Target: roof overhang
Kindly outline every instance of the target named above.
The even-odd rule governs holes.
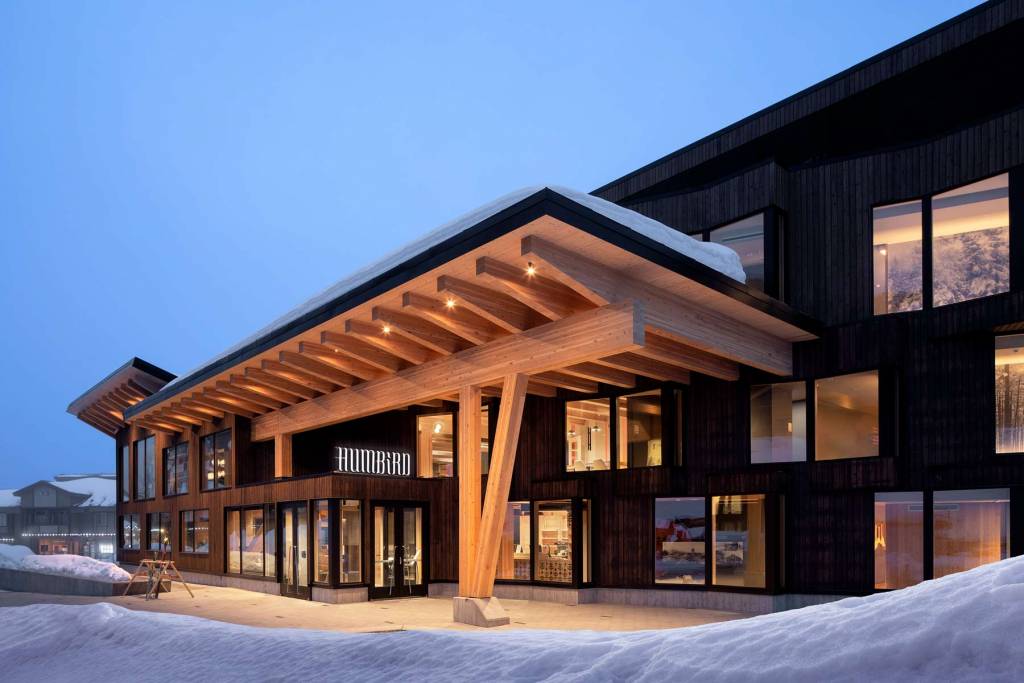
[[[296,432],[396,407],[451,396],[464,381],[497,390],[502,376],[513,366],[531,376],[530,391],[549,396],[560,390],[588,393],[603,383],[630,387],[638,377],[686,382],[692,370],[725,379],[737,379],[741,364],[783,376],[792,373],[791,343],[816,337],[818,323],[771,298],[561,192],[543,188],[420,251],[358,285],[303,310],[124,411],[125,419],[147,429],[180,432],[229,412],[253,418],[253,439],[259,440],[283,431]],[[562,340],[578,343],[571,353],[559,348]]]
[[[153,394],[174,378],[174,375],[137,357],[133,358],[110,374],[73,401],[67,408],[67,412],[106,434],[113,436],[125,425],[124,416],[125,410]]]

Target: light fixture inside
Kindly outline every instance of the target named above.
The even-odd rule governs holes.
[[[433,430],[435,434],[437,434],[441,433],[443,428],[443,424],[440,422],[436,422],[434,425]]]
[[[531,277],[535,275],[536,271],[536,268],[532,262],[528,262],[526,269],[526,274]]]
[[[455,300],[450,297],[446,299],[445,304],[447,308],[451,309],[455,307]]]
[[[390,325],[386,324],[382,327],[383,334],[387,335],[391,333],[391,329]]]

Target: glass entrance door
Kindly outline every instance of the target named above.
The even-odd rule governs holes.
[[[373,576],[370,597],[375,599],[426,595],[425,532],[424,512],[422,506],[390,503],[380,503],[373,506],[374,543],[373,564]]]
[[[310,597],[309,579],[309,540],[308,507],[307,503],[289,503],[281,506],[281,548],[280,555],[282,559],[281,584],[282,595],[307,599]]]

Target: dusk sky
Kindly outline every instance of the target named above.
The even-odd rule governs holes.
[[[349,273],[481,203],[525,185],[558,184],[589,191],[978,4],[964,1],[750,2],[289,3],[15,2],[0,3],[0,340],[0,416],[5,420],[0,453],[0,488],[14,488],[63,472],[114,471],[114,441],[64,412],[71,400],[134,355],[181,375]]]

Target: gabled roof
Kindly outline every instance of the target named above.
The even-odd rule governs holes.
[[[33,489],[39,486],[46,486],[64,491],[75,496],[82,497],[73,507],[113,507],[116,503],[116,480],[105,477],[87,477],[64,481],[57,481],[41,480],[13,492],[14,496],[20,497],[26,495]],[[21,505],[19,501],[13,505]]]

